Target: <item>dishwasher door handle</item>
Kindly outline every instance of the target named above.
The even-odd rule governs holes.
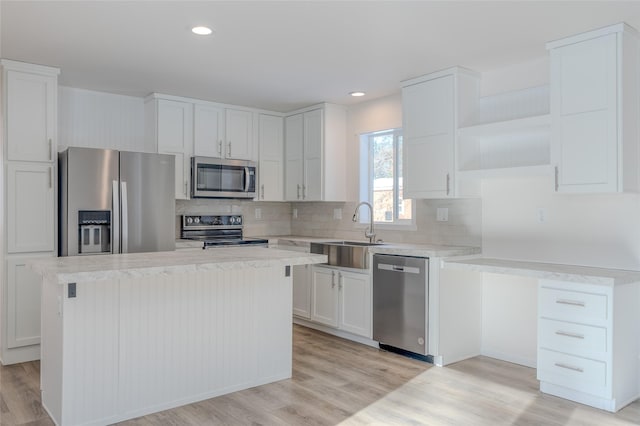
[[[400,265],[395,265],[382,263],[378,263],[378,269],[391,271],[394,272],[410,273],[415,274],[420,274],[420,268],[413,267]]]

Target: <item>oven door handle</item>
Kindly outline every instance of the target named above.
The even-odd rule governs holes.
[[[249,167],[244,167],[245,183],[244,188],[244,192],[248,192],[249,190],[250,182],[250,178]]]

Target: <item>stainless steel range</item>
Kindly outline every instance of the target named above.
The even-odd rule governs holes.
[[[242,215],[183,215],[181,226],[181,238],[186,239],[203,241],[203,249],[212,247],[250,245],[267,247],[268,243],[268,239],[248,238],[243,237],[243,219]]]

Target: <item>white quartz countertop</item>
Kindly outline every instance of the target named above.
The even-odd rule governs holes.
[[[146,276],[188,273],[206,270],[221,269],[256,268],[277,266],[313,264],[327,262],[327,255],[314,254],[259,247],[225,247],[208,249],[190,249],[174,251],[146,253],[102,255],[63,257],[44,259],[39,258],[27,263],[31,268],[49,280],[63,284],[70,282],[96,281]]]
[[[369,252],[374,253],[422,257],[447,257],[473,255],[481,253],[481,247],[456,246],[425,244],[397,243],[386,242],[381,245],[373,246],[369,247]],[[339,238],[319,238],[300,236],[279,236],[277,237],[269,237],[269,244],[276,244],[280,246],[307,246],[313,242],[319,243],[337,241],[343,241]]]
[[[640,281],[640,271],[636,271],[601,268],[573,265],[544,263],[491,258],[474,258],[461,260],[445,260],[443,264],[445,269],[459,269],[491,273],[514,275],[543,279],[612,286],[618,284],[625,284]]]

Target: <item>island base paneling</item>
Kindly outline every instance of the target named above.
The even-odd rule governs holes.
[[[286,277],[283,265],[264,268],[224,269],[172,275],[155,275],[136,278],[76,283],[76,297],[69,297],[69,286],[45,280],[43,290],[42,403],[57,424],[71,425],[88,424],[108,424],[235,391],[291,377],[292,343],[291,311],[292,307],[291,277]]]

